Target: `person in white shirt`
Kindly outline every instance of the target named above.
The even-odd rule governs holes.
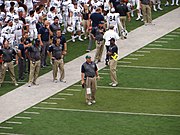
[[[33,4],[32,0],[25,0],[24,4],[27,6],[28,10],[29,13],[32,9],[33,11]]]
[[[108,30],[104,33],[103,37],[105,40],[106,51],[108,52],[110,44],[110,41],[108,41],[112,38],[114,38],[117,42],[118,38],[119,40],[120,38],[117,32],[114,31],[114,27],[115,26],[111,25],[109,26],[109,30]],[[108,65],[109,60],[109,56],[106,52],[106,57],[105,62],[106,60],[105,64]]]
[[[47,19],[50,23],[51,25],[53,22],[53,20],[56,15],[56,8],[55,7],[51,7],[50,10],[50,12],[48,12],[47,17]]]

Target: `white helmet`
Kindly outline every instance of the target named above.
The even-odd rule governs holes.
[[[126,31],[128,30],[122,29],[121,32],[120,32],[123,37],[127,37],[128,32]]]
[[[74,31],[72,26],[68,26],[67,29],[68,32],[72,33]]]
[[[111,11],[112,13],[115,12],[115,8],[111,8]]]
[[[16,21],[16,24],[19,20],[19,16],[18,15],[14,15],[13,18],[15,23]]]

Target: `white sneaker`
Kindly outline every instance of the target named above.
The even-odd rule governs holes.
[[[153,9],[156,13],[157,9],[156,8]]]
[[[84,39],[86,40],[87,38],[85,35]]]
[[[114,83],[113,82],[112,87],[116,87],[118,85]]]
[[[139,17],[135,19],[137,20],[136,21],[140,20],[142,18]]]
[[[57,83],[59,81],[55,80],[54,79],[54,83]]]
[[[15,86],[18,86],[20,84],[16,83],[15,82]]]
[[[72,38],[72,42],[75,42],[75,40],[76,39]]]
[[[109,86],[112,86],[113,83],[111,83],[113,82],[109,83]]]
[[[162,11],[163,9],[160,7],[157,9]]]
[[[92,103],[95,104],[97,102],[94,100],[92,100]]]
[[[179,6],[178,2],[177,4],[176,2],[176,6]]]
[[[29,82],[28,87],[31,87],[33,85],[30,83]]]
[[[66,80],[60,80],[60,82],[66,83]]]
[[[89,106],[93,104],[89,101],[87,104],[88,104]]]

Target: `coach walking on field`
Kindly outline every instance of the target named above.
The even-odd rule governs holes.
[[[111,87],[116,87],[118,84],[116,72],[117,65],[118,55],[118,48],[116,44],[115,43],[115,38],[111,38],[110,40],[110,44],[109,48],[108,53],[110,60],[109,62],[110,72],[111,83],[109,85],[113,86]]]
[[[95,97],[96,89],[96,78],[99,79],[98,70],[96,64],[91,60],[91,56],[87,55],[86,58],[86,62],[84,62],[81,68],[81,82],[84,89],[85,86],[86,92],[86,102],[88,105],[92,105],[92,103],[96,103]]]

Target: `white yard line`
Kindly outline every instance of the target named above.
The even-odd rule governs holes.
[[[22,122],[9,121],[6,121],[6,123],[11,124],[22,124]]]
[[[159,39],[163,40],[174,40],[174,38],[170,38],[163,37]]]
[[[31,119],[31,117],[26,117],[16,116],[13,118],[20,119]]]
[[[64,98],[49,98],[52,100],[67,100]]]
[[[142,88],[137,88],[123,87],[117,87],[103,86],[98,86],[96,87],[107,89],[118,89],[127,90],[131,90],[144,91],[149,91],[162,92],[175,92],[179,93],[180,91],[180,90],[176,90],[162,89],[156,89]]]
[[[0,135],[22,135],[24,134],[20,134],[8,133],[0,133]]]
[[[37,112],[30,112],[26,111],[22,113],[27,114],[34,114],[39,115],[41,113]]]
[[[127,64],[133,63],[129,61],[118,61],[118,63],[122,63]]]
[[[142,53],[150,53],[150,51],[137,51],[135,52]]]
[[[168,43],[168,41],[164,41],[163,41],[158,40],[153,42],[157,43]]]
[[[59,93],[58,95],[71,96],[73,96],[73,94],[67,93]]]
[[[52,102],[41,102],[41,104],[45,104],[52,105],[56,105],[58,103]]]
[[[179,37],[179,35],[171,35],[169,34],[164,36],[171,37]]]
[[[13,127],[6,127],[0,126],[0,129],[13,129]]]
[[[180,115],[163,114],[158,114],[144,113],[128,112],[124,112],[108,111],[103,111],[93,110],[89,110],[73,109],[58,108],[54,108],[38,107],[32,107],[36,109],[47,110],[62,111],[78,112],[81,112],[94,113],[110,114],[116,114],[131,115],[146,116],[151,116],[166,117],[180,117]]]
[[[82,90],[78,89],[66,89],[67,91],[71,91],[80,92]]]
[[[142,54],[130,54],[130,56],[138,57],[142,57],[146,55]]]
[[[138,58],[123,58],[126,60],[138,60]]]
[[[144,88],[138,88],[124,87],[118,87],[104,86],[97,86],[98,88],[109,89],[116,89],[129,90],[145,91],[149,91],[162,92],[175,92],[179,93],[180,91],[180,90],[176,90],[162,89],[158,89]],[[73,86],[80,87],[81,87],[81,85],[75,85]]]
[[[176,34],[178,34],[176,35],[180,34],[180,32],[175,31],[171,33]]]
[[[149,46],[162,47],[164,45],[156,44],[149,44]]]
[[[158,50],[171,51],[180,51],[180,49],[176,49],[164,48],[143,48],[141,49],[148,50]]]
[[[4,81],[4,83],[8,83],[13,84],[15,83],[11,81]],[[23,82],[21,81],[16,83],[23,84],[27,83],[28,82]]]
[[[119,67],[123,67],[132,68],[136,68],[149,69],[158,69],[162,70],[160,69],[171,70],[180,70],[180,68],[175,68],[161,67],[155,67],[141,66],[136,66],[122,65],[116,65]]]

